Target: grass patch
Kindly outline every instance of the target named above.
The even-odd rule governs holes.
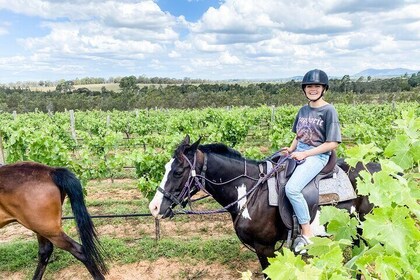
[[[109,264],[124,264],[133,263],[144,260],[154,261],[162,257],[167,259],[184,260],[187,258],[194,262],[217,263],[226,264],[235,268],[240,268],[243,263],[250,260],[255,260],[255,254],[249,251],[241,251],[242,245],[236,237],[232,236],[218,239],[206,240],[199,238],[194,238],[189,240],[185,240],[172,238],[165,238],[157,242],[152,238],[147,237],[138,239],[110,238],[106,237],[102,238],[102,244],[108,256],[107,259]],[[16,241],[9,243],[0,245],[0,271],[14,272],[21,271],[30,278],[36,269],[38,244],[34,241]],[[68,252],[55,248],[47,269],[51,272],[56,272],[73,264],[83,265]]]
[[[142,260],[154,261],[161,257],[166,258],[181,259],[185,257],[210,263],[215,262],[225,264],[233,262],[237,263],[256,258],[252,252],[241,252],[241,243],[236,237],[226,237],[218,239],[206,240],[199,238],[195,238],[188,240],[169,238],[164,238],[157,242],[152,238],[142,238],[137,240],[111,239],[103,239],[104,246],[113,260],[119,263],[130,263]]]

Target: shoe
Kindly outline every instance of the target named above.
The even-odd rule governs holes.
[[[296,254],[300,254],[302,255],[307,253],[307,251],[304,247],[310,244],[313,244],[313,242],[307,237],[303,235],[298,235],[294,241],[293,245],[293,249]]]

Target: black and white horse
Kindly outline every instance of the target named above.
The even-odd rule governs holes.
[[[274,257],[275,243],[287,239],[288,230],[280,217],[278,207],[269,206],[268,199],[268,188],[266,182],[256,187],[261,177],[260,164],[267,164],[263,161],[256,161],[242,157],[240,153],[222,144],[215,144],[199,145],[200,140],[192,144],[188,135],[177,148],[172,159],[165,165],[166,171],[154,197],[148,207],[155,218],[165,218],[174,216],[173,208],[177,205],[185,206],[191,196],[201,190],[209,194],[220,204],[230,212],[236,233],[242,242],[255,250],[263,270],[269,265],[267,257]],[[342,204],[337,204],[338,208],[354,209],[362,216],[372,209],[372,205],[368,202],[366,197],[360,197]],[[355,187],[356,178],[363,167],[359,166],[355,169],[350,168],[344,161],[339,161],[340,168],[347,172],[353,186]],[[368,166],[368,169],[376,169],[376,166]]]

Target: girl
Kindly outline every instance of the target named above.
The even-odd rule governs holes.
[[[321,70],[315,69],[306,73],[303,78],[301,86],[304,93],[309,102],[300,109],[294,122],[292,130],[296,135],[290,147],[285,147],[280,150],[286,152],[293,158],[297,160],[304,160],[303,164],[299,164],[285,186],[286,194],[292,205],[301,228],[301,235],[294,241],[294,248],[295,252],[305,253],[307,251],[301,248],[311,243],[310,238],[314,236],[310,226],[310,217],[308,207],[306,201],[303,196],[302,190],[323,168],[327,164],[331,150],[335,149],[341,141],[340,127],[337,113],[334,107],[323,99],[323,95],[329,89],[329,83],[327,74]]]

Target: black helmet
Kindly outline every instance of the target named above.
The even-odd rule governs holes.
[[[329,87],[329,80],[327,74],[323,71],[318,69],[314,69],[307,72],[304,76],[301,85],[303,90],[306,85],[319,84],[320,84],[326,87],[325,88],[327,91]]]

